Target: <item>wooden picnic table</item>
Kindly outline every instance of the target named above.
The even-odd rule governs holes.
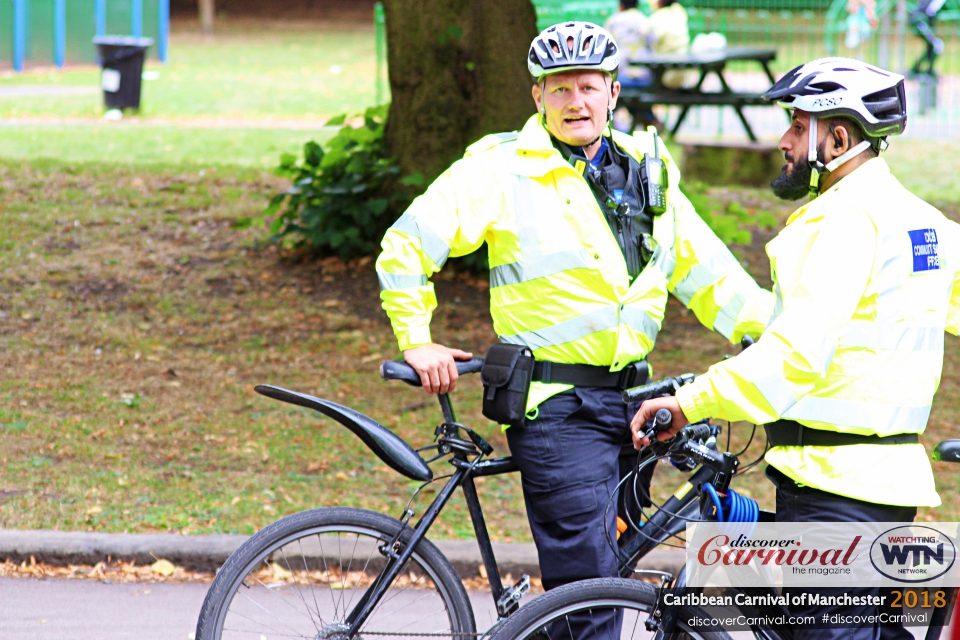
[[[623,87],[619,101],[636,117],[656,104],[680,105],[682,109],[670,133],[675,135],[692,106],[730,106],[735,110],[752,142],[758,141],[742,110],[746,106],[768,106],[772,104],[762,99],[762,93],[733,91],[724,76],[727,63],[734,61],[755,61],[761,66],[771,84],[776,83],[769,65],[776,57],[776,50],[746,47],[729,47],[725,48],[688,54],[669,54],[645,53],[630,61],[630,65],[649,69],[653,76],[651,85],[646,87]],[[667,71],[693,69],[700,71],[696,85],[690,88],[670,88],[663,85],[662,78]],[[719,80],[721,87],[720,91],[703,91],[702,86],[706,77],[713,73]]]

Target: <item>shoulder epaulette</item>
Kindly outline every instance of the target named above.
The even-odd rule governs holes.
[[[491,149],[501,144],[515,140],[519,137],[519,133],[515,131],[513,132],[508,132],[492,134],[488,134],[468,147],[466,151],[466,155],[471,155]]]

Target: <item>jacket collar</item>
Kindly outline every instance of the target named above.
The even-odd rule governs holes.
[[[544,176],[550,172],[559,169],[573,169],[553,145],[549,134],[545,128],[540,122],[540,115],[533,115],[526,123],[519,133],[515,146],[516,152],[511,160],[510,169],[511,173],[518,175],[536,178]],[[638,154],[632,136],[625,135],[615,131],[613,135],[613,142],[621,149],[638,158]]]
[[[882,157],[875,157],[865,162],[833,185],[812,202],[804,205],[791,214],[786,223],[787,226],[802,216],[816,204],[819,210],[821,205],[829,201],[838,193],[854,190],[868,190],[890,178],[891,174],[888,165]]]

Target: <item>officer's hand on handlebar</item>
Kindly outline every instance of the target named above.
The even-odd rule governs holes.
[[[403,351],[404,360],[420,375],[423,388],[429,394],[449,393],[455,390],[458,376],[455,360],[468,360],[472,358],[472,354],[458,349],[451,349],[439,344],[431,343]]]
[[[673,421],[671,426],[658,434],[657,440],[664,441],[676,435],[681,429],[689,424],[675,397],[670,396],[645,400],[631,422],[630,427],[635,448],[639,449],[650,444],[649,439],[644,436],[647,423],[651,421],[659,409],[667,409],[672,415]]]

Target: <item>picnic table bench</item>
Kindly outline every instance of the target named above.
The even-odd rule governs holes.
[[[624,87],[621,91],[619,103],[627,108],[635,119],[655,104],[676,105],[683,107],[670,133],[675,135],[692,106],[730,106],[735,110],[751,141],[758,141],[742,110],[746,106],[771,106],[768,102],[762,99],[761,93],[734,91],[729,85],[724,75],[728,61],[755,61],[761,66],[771,84],[776,81],[768,65],[776,58],[776,50],[745,47],[728,47],[726,48],[687,54],[669,54],[645,53],[629,62],[630,65],[649,69],[652,75],[652,83],[645,87]],[[671,88],[664,86],[662,80],[665,72],[678,69],[694,69],[700,71],[696,85],[690,88]],[[701,87],[709,74],[717,76],[721,87],[720,91],[704,91]]]

